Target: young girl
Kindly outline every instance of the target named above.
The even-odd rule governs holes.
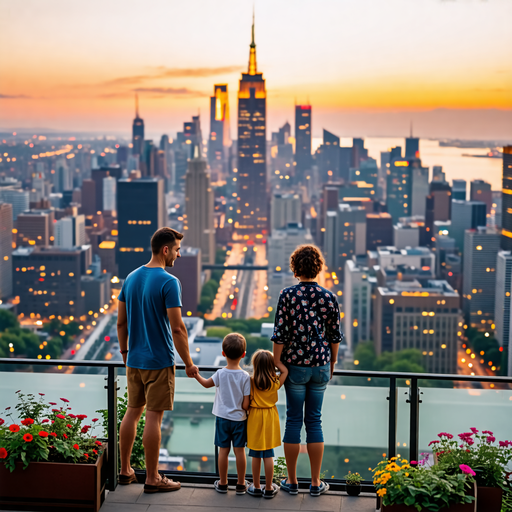
[[[252,357],[253,373],[251,380],[251,394],[250,407],[247,428],[247,446],[249,450],[249,454],[252,458],[252,468],[253,482],[249,487],[247,493],[257,497],[272,498],[278,493],[278,487],[273,482],[273,467],[274,448],[281,445],[279,417],[276,405],[278,398],[278,390],[287,378],[288,370],[284,367],[279,377],[276,373],[273,353],[267,350],[257,350]],[[265,478],[265,490],[260,489],[261,458],[264,462]]]

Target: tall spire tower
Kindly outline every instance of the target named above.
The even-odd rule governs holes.
[[[238,176],[237,209],[238,219],[235,224],[236,235],[245,239],[260,239],[265,238],[268,231],[266,164],[266,94],[265,81],[262,74],[257,72],[254,13],[253,14],[252,33],[248,69],[248,73],[242,73],[242,77],[239,83],[238,100]]]
[[[144,140],[144,121],[139,116],[139,107],[138,96],[136,93],[135,98],[135,118],[133,122],[132,129],[132,154],[141,156],[142,155]]]

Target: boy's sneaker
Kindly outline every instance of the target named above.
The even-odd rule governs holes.
[[[242,495],[246,494],[247,490],[250,484],[246,480],[244,484],[238,484],[237,482],[236,489],[236,494],[238,495]]]
[[[320,486],[314,486],[310,485],[310,495],[313,496],[319,496],[324,493],[328,491],[330,487],[329,484],[328,484],[323,481],[322,480]]]
[[[222,485],[220,484],[220,480],[218,480],[214,482],[214,487],[217,492],[222,493],[227,493],[228,491],[228,484]]]
[[[269,490],[265,489],[263,493],[263,498],[270,499],[274,498],[277,495],[278,491],[278,486],[274,483],[272,483],[272,490]]]
[[[250,485],[247,490],[247,493],[253,496],[257,497],[261,497],[263,496],[263,492],[261,488],[256,488],[255,489],[254,484],[250,484]]]
[[[286,492],[292,495],[297,495],[298,493],[298,484],[286,483],[286,479],[282,479],[280,485],[281,489]]]

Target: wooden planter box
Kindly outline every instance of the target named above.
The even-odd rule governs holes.
[[[92,512],[98,512],[105,498],[106,466],[106,449],[94,464],[77,464],[67,463],[33,462],[24,470],[21,462],[17,463],[16,468],[12,473],[7,470],[4,464],[0,464],[0,510],[57,510],[63,508],[74,508]]]
[[[477,486],[477,512],[501,512],[502,504],[502,496],[503,492],[501,488],[487,487],[483,487]]]

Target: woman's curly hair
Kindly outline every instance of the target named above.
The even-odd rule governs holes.
[[[320,251],[317,247],[310,245],[304,245],[298,247],[293,253],[290,258],[290,268],[295,276],[310,279],[316,278],[321,271],[324,265],[324,260]]]

